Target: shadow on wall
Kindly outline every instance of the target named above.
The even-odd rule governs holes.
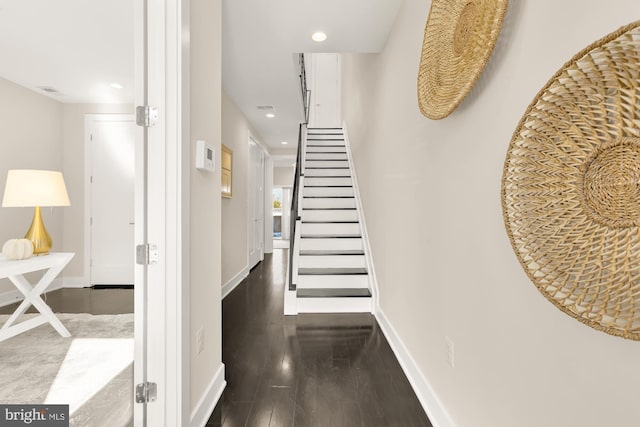
[[[495,79],[497,74],[496,70],[502,66],[506,59],[513,37],[512,35],[518,30],[518,25],[522,20],[524,2],[515,0],[517,1],[510,1],[504,18],[502,27],[493,51],[486,66],[470,92],[463,100],[456,110],[451,114],[461,113],[472,107],[478,97],[480,97],[489,83],[490,79]]]

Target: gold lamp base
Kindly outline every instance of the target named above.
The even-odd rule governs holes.
[[[33,255],[44,255],[48,254],[52,246],[52,240],[45,227],[41,215],[40,207],[36,205],[32,223],[25,237],[33,243],[34,249]]]

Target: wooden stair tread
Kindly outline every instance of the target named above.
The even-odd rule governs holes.
[[[299,268],[298,273],[300,275],[366,275],[367,271],[365,268],[357,267],[355,268]]]

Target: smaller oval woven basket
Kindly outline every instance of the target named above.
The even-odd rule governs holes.
[[[419,107],[422,114],[431,119],[441,119],[451,114],[471,90],[488,61],[497,40],[508,5],[508,0],[433,0],[425,28],[417,85]]]
[[[640,20],[604,37],[576,55],[559,70],[533,100],[519,124],[509,145],[503,173],[502,198],[504,221],[513,248],[523,268],[541,293],[565,313],[598,330],[629,339],[640,340]]]

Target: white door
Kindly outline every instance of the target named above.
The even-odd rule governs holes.
[[[309,127],[322,128],[337,128],[341,126],[340,97],[340,58],[339,54],[331,53],[317,53],[310,55],[311,63],[311,106]]]
[[[265,176],[264,169],[265,153],[259,145],[250,138],[249,145],[249,192],[248,196],[249,200],[249,268],[253,268],[257,264],[264,259],[264,208],[265,204],[264,181]]]
[[[135,214],[134,205],[135,175],[135,134],[136,130],[135,119],[132,115],[108,115],[88,115],[85,122],[88,128],[88,140],[86,145],[89,161],[86,170],[89,176],[87,184],[90,195],[89,200],[89,268],[91,285],[133,285],[135,260],[134,237]]]

